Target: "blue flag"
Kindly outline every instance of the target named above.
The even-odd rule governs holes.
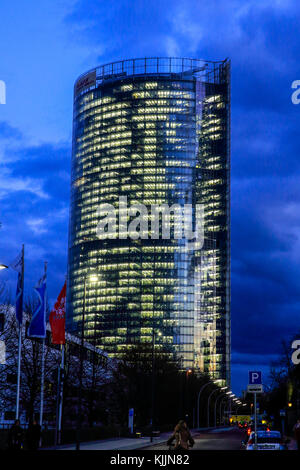
[[[10,264],[11,268],[18,272],[17,288],[16,293],[16,318],[20,326],[22,324],[23,312],[23,302],[24,272],[24,250],[23,248],[21,252],[19,255],[15,260],[14,262]]]
[[[38,296],[38,304],[36,309],[32,317],[28,330],[28,337],[46,338],[46,272],[38,283],[38,285],[34,288]]]

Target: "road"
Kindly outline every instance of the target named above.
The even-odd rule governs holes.
[[[209,431],[203,431],[199,433],[193,433],[193,435],[195,442],[193,449],[198,450],[240,450],[241,441],[245,435],[240,430],[229,428],[223,428]],[[130,438],[118,438],[94,442],[82,443],[80,448],[83,450],[133,450],[137,449],[150,450],[168,450],[168,446],[166,444],[167,439],[170,437],[171,433],[166,433],[155,439],[155,444],[151,445],[148,437],[136,439]],[[69,446],[60,446],[59,449],[64,450],[74,450],[76,445],[71,445]]]
[[[244,433],[237,429],[233,429],[228,427],[229,428],[222,428],[209,431],[205,431],[198,434],[197,433],[193,434],[195,442],[193,450],[241,450],[241,442],[244,437]],[[163,444],[159,444],[149,447],[145,448],[145,450],[168,450],[168,445],[167,447],[164,442]]]

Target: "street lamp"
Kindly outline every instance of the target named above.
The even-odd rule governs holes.
[[[151,429],[150,442],[153,442],[154,419],[155,413],[155,340],[156,334],[154,326],[153,325],[152,332],[152,393],[151,420]],[[161,336],[162,335],[161,331],[157,331],[157,336]]]
[[[79,382],[79,395],[78,406],[77,429],[76,450],[80,450],[80,441],[82,422],[82,418],[81,414],[82,410],[82,387],[83,365],[83,360],[84,338],[85,315],[86,303],[86,287],[88,274],[85,272],[84,279],[84,293],[83,297],[82,316],[81,332],[80,355],[80,359]],[[93,282],[97,281],[97,275],[93,274],[89,274],[89,281]]]
[[[7,269],[8,269],[8,266],[4,264],[0,264],[0,270]]]
[[[229,396],[228,395],[227,409],[225,404],[224,413],[227,413],[227,417],[230,413],[231,414],[232,407],[233,401],[231,397]]]
[[[189,378],[193,372],[194,371],[190,368],[188,367],[186,368],[185,379],[184,387],[183,404],[183,412],[185,419],[186,422],[189,426]],[[194,410],[193,413],[194,415]]]
[[[217,426],[217,403],[219,399],[220,398],[226,396],[226,394],[225,393],[221,393],[216,399],[215,401],[214,416],[214,424],[216,428]],[[224,390],[228,388],[229,387],[224,387],[220,390],[224,389]]]
[[[216,388],[218,389],[213,390],[210,394],[208,398],[207,411],[207,427],[209,427],[210,415],[210,401],[211,397],[215,392],[223,390],[227,388],[227,387],[218,388],[220,387]]]
[[[228,394],[226,393],[221,400],[220,403],[219,415],[220,423],[223,422],[224,418],[224,412],[223,415],[223,421],[222,418],[222,406],[225,399],[229,400]],[[225,409],[224,410],[225,412]]]
[[[201,427],[200,426],[200,415],[199,417],[200,411],[200,397],[203,390],[209,385],[215,385],[215,383],[211,381],[209,381],[200,388],[197,399],[197,428]]]

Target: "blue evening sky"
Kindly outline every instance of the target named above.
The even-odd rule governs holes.
[[[246,386],[248,368],[261,368],[267,378],[270,363],[280,351],[281,339],[287,339],[299,329],[300,281],[299,255],[300,251],[300,157],[300,106],[291,104],[291,82],[300,78],[299,52],[300,48],[300,8],[297,0],[105,0],[13,0],[2,0],[0,7],[0,42],[1,48],[0,77],[7,85],[7,105],[0,105],[0,237],[0,262],[8,263],[20,252],[21,244],[25,242],[26,286],[28,292],[41,275],[44,260],[48,261],[48,290],[50,302],[54,301],[63,283],[66,270],[72,119],[72,100],[73,84],[77,76],[96,65],[125,58],[152,56],[181,56],[217,60],[229,57],[232,61],[232,366],[233,390],[237,393]],[[1,271],[1,279],[14,296],[15,273]]]

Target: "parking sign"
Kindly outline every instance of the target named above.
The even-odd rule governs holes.
[[[249,385],[263,384],[262,383],[262,372],[260,371],[249,371]]]

